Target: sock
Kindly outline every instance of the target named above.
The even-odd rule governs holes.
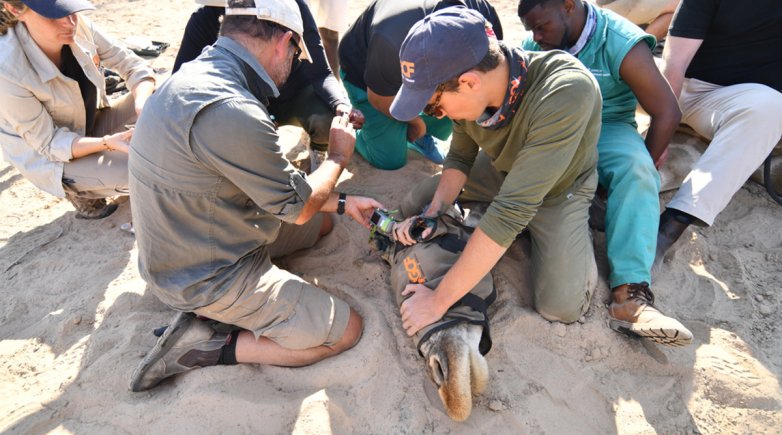
[[[217,365],[237,365],[236,356],[236,345],[238,336],[241,331],[239,330],[235,330],[231,332],[226,344],[220,349],[220,353],[219,357],[217,361]]]

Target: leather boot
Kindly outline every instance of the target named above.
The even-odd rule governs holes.
[[[647,339],[660,344],[672,346],[684,346],[691,343],[693,336],[691,332],[677,320],[662,313],[654,306],[654,296],[646,282],[618,286],[612,292],[613,301],[609,307],[610,327],[616,331],[640,338]]]

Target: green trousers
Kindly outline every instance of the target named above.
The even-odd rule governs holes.
[[[581,185],[569,194],[545,200],[527,226],[531,241],[530,262],[529,266],[532,274],[535,308],[545,319],[567,323],[577,321],[587,310],[597,282],[597,272],[591,235],[588,225],[588,211],[595,192],[598,178],[596,171],[580,181]],[[504,181],[504,176],[495,169],[487,155],[481,151],[477,157],[459,200],[463,203],[472,202],[490,203]],[[441,175],[435,175],[408,194],[401,207],[401,212],[406,215],[419,213],[422,207],[428,204],[435,191]]]
[[[381,169],[390,170],[398,169],[406,165],[408,148],[407,133],[408,124],[389,117],[376,109],[369,103],[366,90],[360,88],[345,80],[343,75],[343,83],[352,105],[364,113],[365,121],[363,126],[356,134],[356,151],[373,166]],[[447,118],[439,119],[421,114],[421,116],[427,128],[427,133],[441,140],[446,140],[452,133],[452,121]]]

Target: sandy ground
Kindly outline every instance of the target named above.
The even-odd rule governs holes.
[[[345,299],[365,317],[365,332],[358,346],[344,354],[309,367],[295,369],[254,366],[214,367],[187,374],[146,393],[128,393],[129,374],[155,341],[151,329],[167,322],[172,313],[147,290],[136,269],[137,250],[134,238],[118,228],[131,217],[128,203],[102,222],[77,220],[71,204],[38,191],[5,162],[0,165],[0,325],[0,431],[15,433],[439,433],[782,433],[780,310],[782,279],[782,209],[770,200],[760,186],[750,182],[740,190],[712,228],[689,230],[655,276],[654,287],[660,308],[682,320],[696,335],[691,347],[673,350],[646,346],[609,330],[605,305],[609,292],[603,277],[588,314],[579,322],[568,326],[546,322],[533,310],[529,291],[528,240],[519,239],[493,272],[500,299],[491,307],[494,348],[488,355],[491,377],[487,391],[476,400],[472,416],[465,423],[454,423],[424,394],[425,370],[411,340],[403,334],[385,263],[369,252],[366,230],[342,218],[333,232],[310,251],[285,258],[282,265]],[[119,38],[141,35],[173,44],[165,54],[151,62],[163,75],[170,66],[193,2],[185,0],[99,0],[91,17]],[[416,156],[402,171],[375,171],[357,155],[339,185],[343,191],[369,193],[391,206],[400,200],[406,191],[438,169]],[[515,1],[498,1],[509,41],[518,41],[523,30],[515,18]],[[602,277],[607,276],[604,235],[597,233],[594,242]],[[678,154],[687,154],[697,140],[678,133],[675,140]],[[350,17],[358,15],[361,5],[355,2]]]

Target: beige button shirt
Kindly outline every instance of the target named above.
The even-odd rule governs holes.
[[[60,72],[56,65],[48,59],[29,34],[25,25],[20,22],[0,38],[0,143],[4,158],[40,189],[59,197],[64,197],[62,182],[63,164],[72,159],[71,146],[75,139],[85,135],[86,112],[78,83]],[[133,89],[140,81],[154,77],[154,73],[143,60],[98,29],[81,14],[74,44],[70,45],[72,52],[87,77],[98,89],[98,109],[109,106],[102,67],[110,68],[120,74],[126,81],[128,89]]]

